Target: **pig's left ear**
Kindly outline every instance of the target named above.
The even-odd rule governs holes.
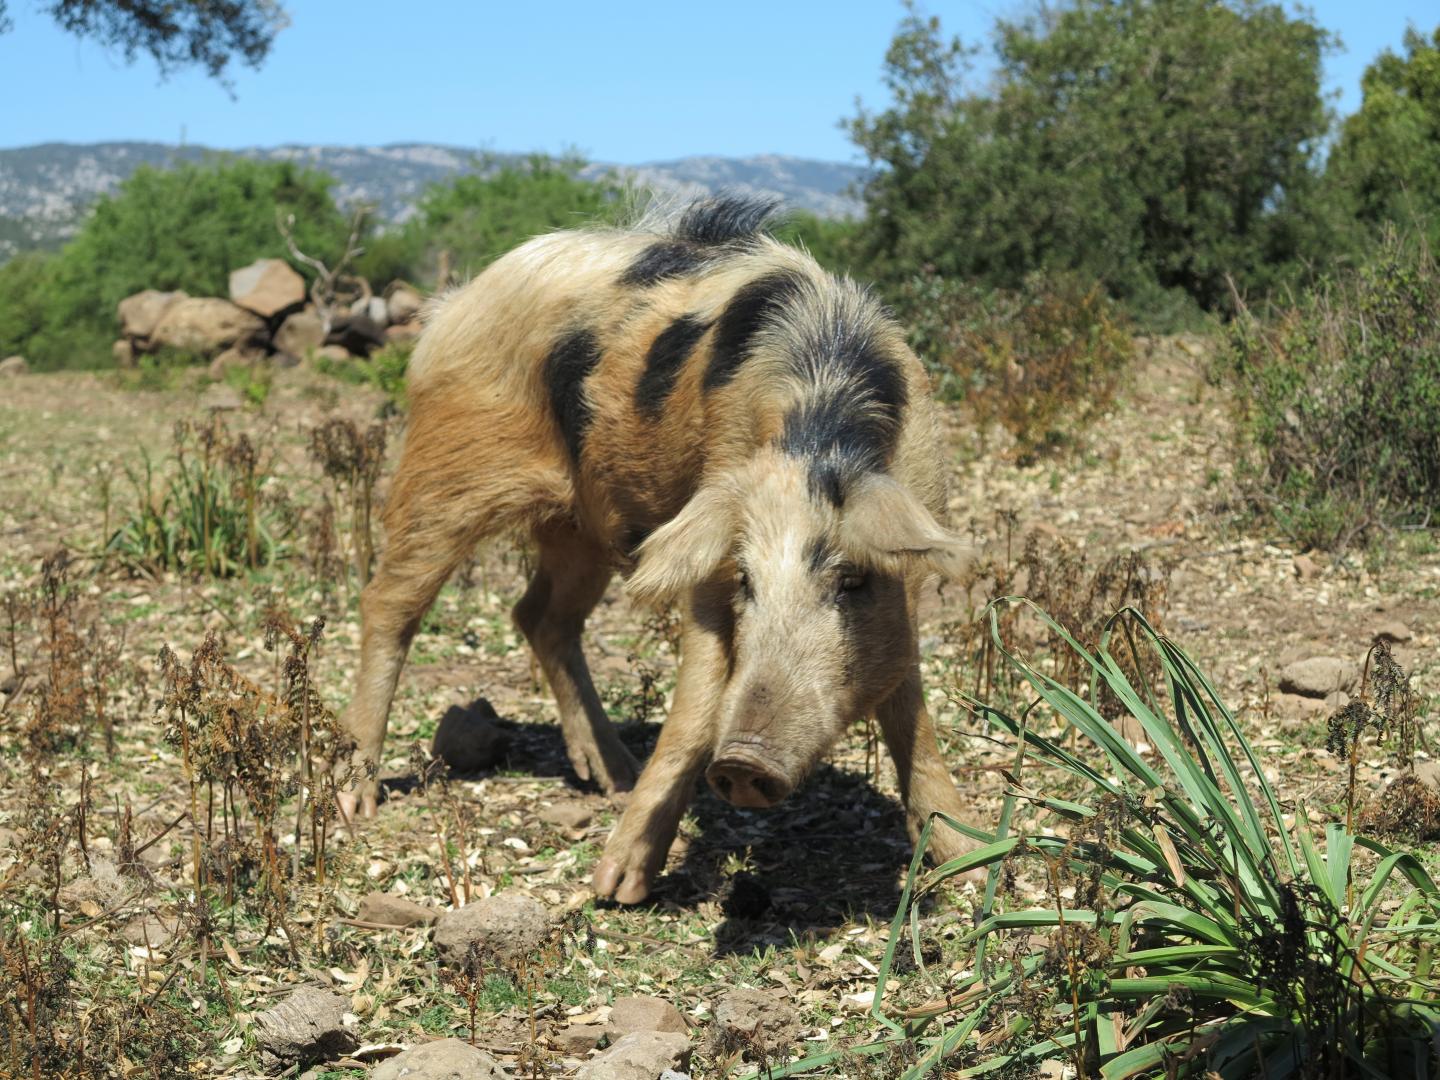
[[[734,539],[736,508],[734,484],[720,479],[704,484],[677,515],[654,531],[638,548],[638,566],[627,582],[627,592],[642,604],[657,606],[674,601],[685,591],[709,577],[730,551]]]
[[[977,549],[940,525],[922,503],[908,490],[888,475],[873,473],[854,486],[846,500],[841,525],[845,546],[856,553],[868,553],[879,562],[917,560],[943,576],[952,579],[961,577],[977,558]]]

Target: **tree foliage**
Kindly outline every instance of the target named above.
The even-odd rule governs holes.
[[[1228,295],[1227,274],[1246,286],[1265,287],[1295,261],[1312,226],[1305,200],[1315,187],[1314,146],[1327,130],[1328,114],[1320,92],[1320,61],[1331,40],[1325,30],[1275,4],[1244,0],[1080,0],[996,27],[998,71],[986,91],[968,89],[965,76],[975,49],[942,35],[938,20],[909,12],[886,55],[884,72],[894,102],[880,113],[862,111],[850,124],[852,136],[878,167],[865,192],[868,213],[860,233],[861,254],[881,282],[898,283],[918,269],[1014,288],[1036,269],[1078,274],[1142,305],[1177,290],[1207,309],[1221,306]]]
[[[1327,184],[1350,215],[1366,229],[1375,231],[1390,223],[1427,232],[1432,250],[1440,250],[1440,30],[1437,26],[1429,39],[1412,29],[1406,32],[1404,57],[1387,50],[1368,67],[1362,79],[1362,103],[1358,111],[1347,118],[1327,166]]]

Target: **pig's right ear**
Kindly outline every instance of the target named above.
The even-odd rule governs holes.
[[[638,548],[638,567],[627,582],[627,592],[642,604],[658,606],[674,601],[685,591],[707,578],[730,552],[734,538],[737,502],[734,485],[723,482],[710,482],[700,488],[676,516],[653,532]]]

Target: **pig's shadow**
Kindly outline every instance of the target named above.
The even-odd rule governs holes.
[[[691,807],[699,831],[691,830],[682,863],[657,879],[650,902],[683,910],[717,909],[722,921],[715,930],[716,954],[742,953],[828,935],[848,921],[891,920],[899,900],[899,883],[912,855],[899,802],[878,792],[864,775],[823,764],[786,802],[771,810],[742,810],[720,800],[702,782]],[[509,741],[502,767],[539,776],[564,776],[573,786],[582,787],[570,767],[558,725],[500,719]],[[642,763],[651,755],[660,724],[629,722],[616,725],[622,739]]]

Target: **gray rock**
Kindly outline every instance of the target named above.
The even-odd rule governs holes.
[[[182,298],[169,305],[160,318],[151,336],[152,346],[213,355],[238,342],[263,340],[267,326],[260,317],[226,300],[215,298]]]
[[[311,987],[301,987],[273,1008],[254,1016],[256,1039],[263,1063],[272,1070],[295,1064],[304,1065],[337,1057],[356,1049],[359,1045],[354,1033],[343,1025],[343,1017],[348,1007],[348,1000],[335,993]]]
[[[287,316],[275,333],[273,343],[277,350],[298,359],[303,359],[311,352],[320,348],[324,343],[325,329],[322,317],[312,309],[305,309]]]
[[[369,1080],[508,1080],[507,1075],[496,1060],[487,1053],[460,1039],[449,1038],[415,1046],[379,1064],[369,1076]]]
[[[538,814],[539,819],[543,822],[572,830],[586,828],[594,819],[594,811],[583,803],[575,800],[568,800],[543,807]]]
[[[439,912],[429,907],[390,893],[372,892],[363,897],[359,903],[357,918],[361,921],[400,927],[430,926],[436,922]]]
[[[520,892],[504,892],[477,900],[457,910],[442,912],[435,925],[434,942],[439,959],[446,964],[462,965],[472,942],[478,944],[482,956],[495,958],[504,963],[513,963],[538,949],[548,937],[551,929],[550,915],[541,903]]]
[[[714,1008],[714,1022],[726,1035],[743,1036],[746,1040],[758,1043],[768,1050],[787,1049],[797,1041],[799,1034],[798,1015],[789,1003],[775,996],[756,989],[738,989],[728,992]]]
[[[121,332],[125,337],[144,340],[150,338],[163,315],[177,301],[188,298],[188,294],[183,291],[166,292],[148,289],[121,300],[117,306],[117,316],[121,326]]]
[[[306,300],[305,280],[283,259],[260,259],[245,267],[232,271],[229,276],[229,296],[235,304],[268,319],[287,310],[300,307]]]
[[[424,298],[419,291],[402,282],[393,283],[386,293],[389,319],[392,323],[402,324],[417,318],[424,303]]]
[[[1353,689],[1359,675],[1359,667],[1352,662],[1333,657],[1313,657],[1293,662],[1283,667],[1279,673],[1279,688],[1281,692],[1323,699],[1338,690],[1348,691]]]
[[[692,1046],[688,1037],[672,1032],[645,1031],[628,1034],[618,1040],[599,1056],[583,1064],[575,1075],[577,1080],[656,1080],[666,1071],[676,1067],[683,1068]]]
[[[681,1014],[673,1004],[658,998],[646,996],[629,996],[616,999],[612,1005],[609,1027],[613,1037],[641,1031],[658,1031],[688,1035],[689,1030]]]
[[[350,309],[351,316],[363,316],[379,327],[385,327],[390,321],[387,300],[382,296],[372,296],[366,298],[362,297],[351,304]]]
[[[22,356],[17,354],[7,357],[0,361],[0,377],[14,377],[29,374],[29,362]]]
[[[432,741],[431,755],[444,760],[451,770],[458,773],[473,773],[490,767],[500,760],[508,742],[508,734],[494,723],[499,718],[487,699],[479,698],[468,706],[452,705],[442,717]]]
[[[561,1052],[575,1057],[582,1056],[595,1049],[607,1033],[607,1027],[599,1024],[572,1024],[551,1035],[551,1041]]]

